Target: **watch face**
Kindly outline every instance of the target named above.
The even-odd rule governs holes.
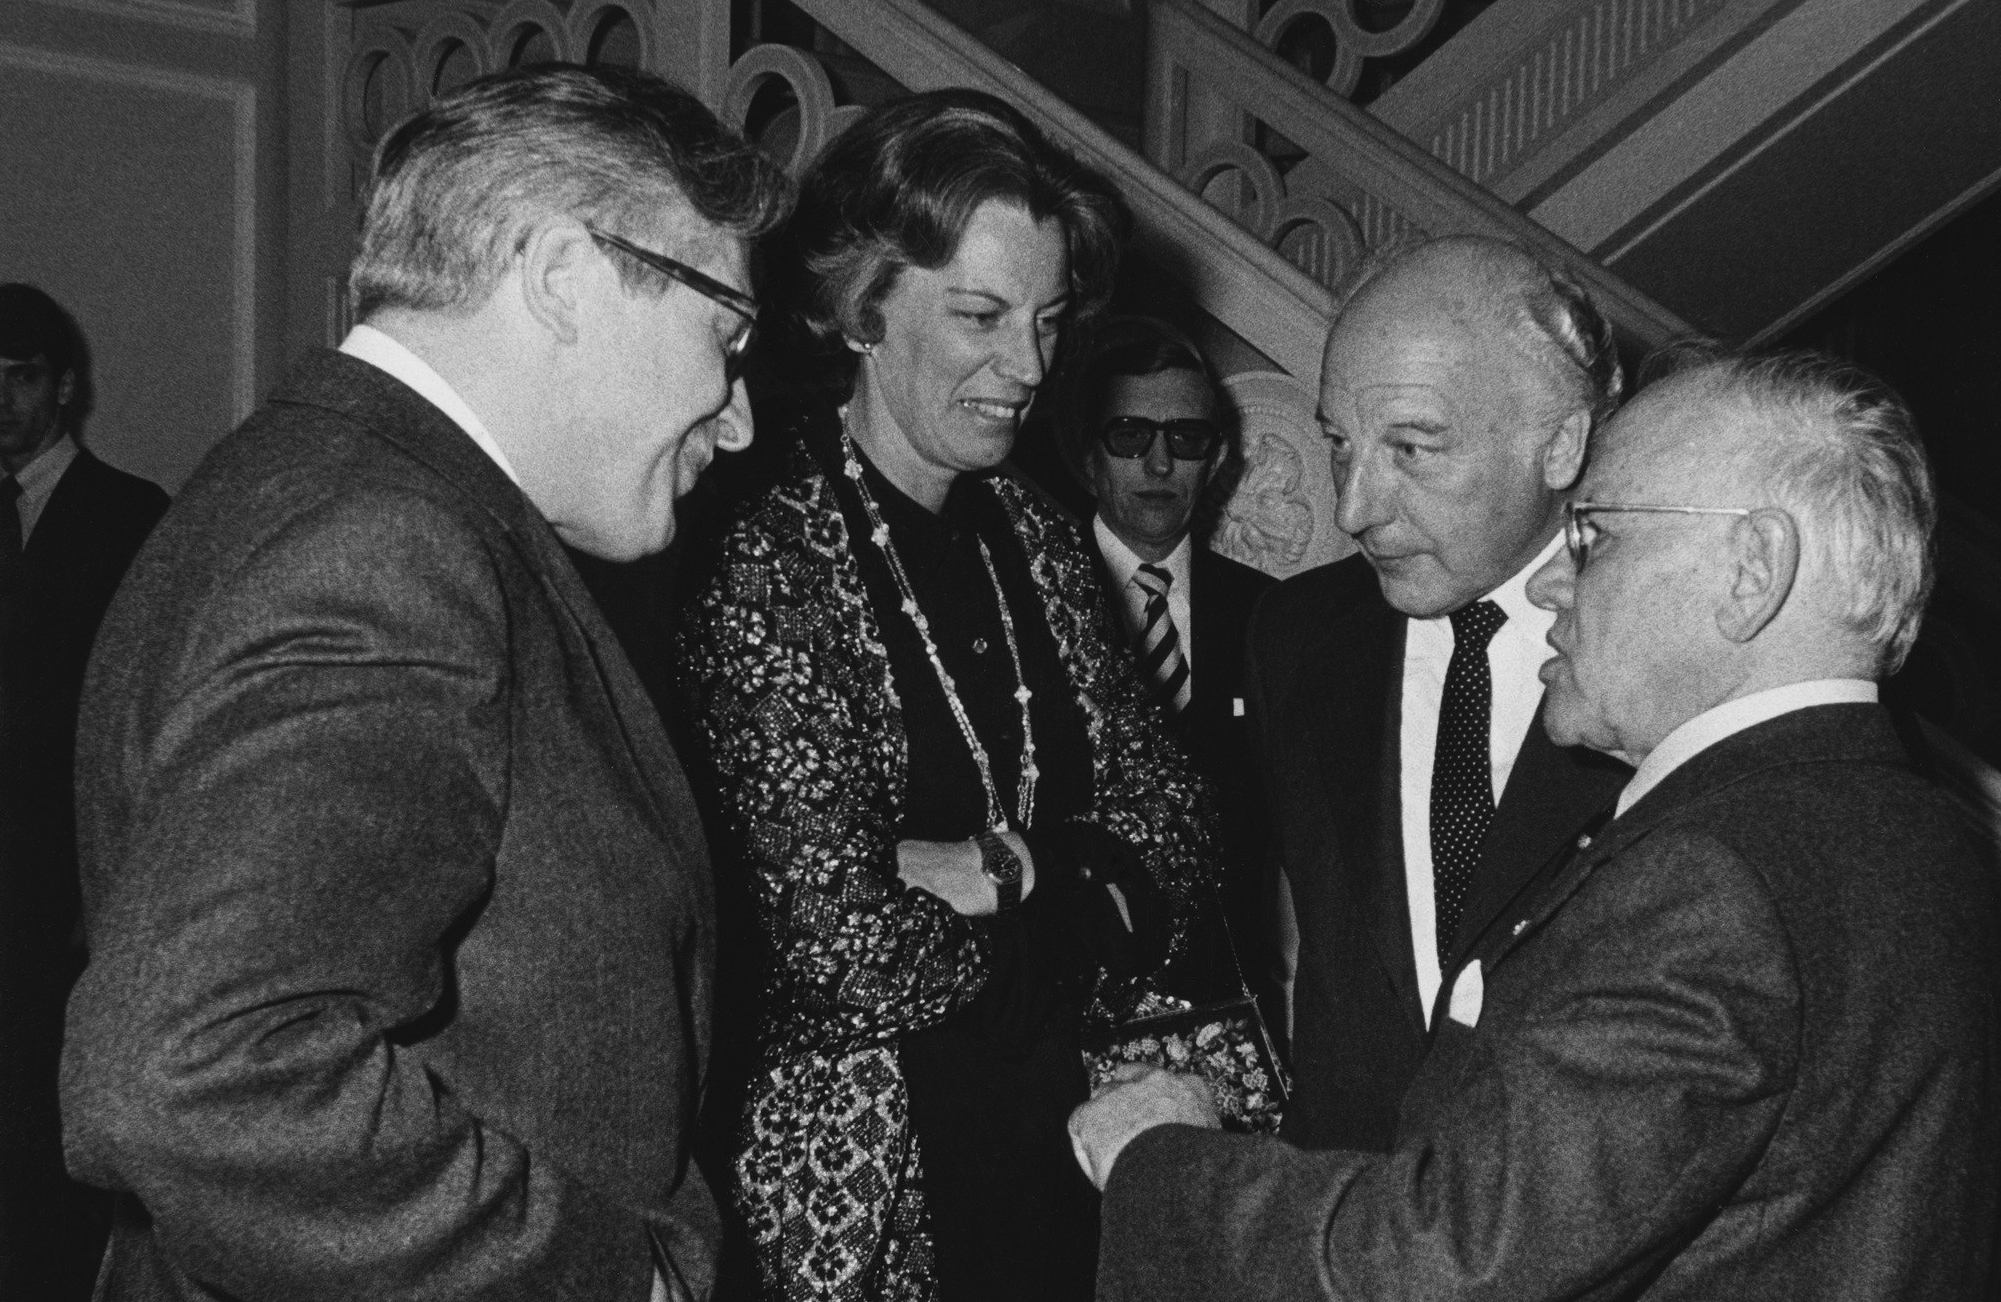
[[[997,836],[990,834],[980,838],[983,871],[996,883],[1007,884],[1018,882],[1022,874],[1022,864],[1011,848]]]

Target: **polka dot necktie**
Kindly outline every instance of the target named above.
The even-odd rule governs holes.
[[[1493,601],[1484,599],[1449,616],[1454,638],[1440,709],[1430,799],[1430,833],[1436,909],[1437,942],[1441,966],[1451,961],[1453,940],[1465,906],[1483,838],[1494,814],[1490,755],[1491,676],[1486,647],[1508,617]]]
[[[1189,668],[1179,645],[1178,633],[1169,612],[1167,594],[1174,577],[1169,570],[1149,564],[1141,564],[1131,581],[1145,594],[1141,625],[1140,670],[1161,697],[1176,713],[1187,706],[1191,693]]]

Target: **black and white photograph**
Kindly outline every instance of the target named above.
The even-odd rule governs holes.
[[[1992,0],[0,0],[0,1302],[2001,1302],[2001,5]]]

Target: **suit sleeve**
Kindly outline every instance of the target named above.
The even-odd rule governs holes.
[[[1777,1126],[1797,1066],[1798,990],[1784,931],[1752,871],[1714,841],[1661,835],[1603,866],[1549,924],[1547,961],[1525,962],[1533,938],[1491,975],[1477,1029],[1447,1021],[1405,1106],[1405,1128],[1393,1153],[1304,1152],[1276,1140],[1164,1126],[1138,1136],[1120,1157],[1107,1189],[1100,1299],[1180,1298],[1557,1299],[1634,1286],[1700,1230],[1752,1169]]]
[[[205,618],[118,761],[133,803],[123,840],[97,848],[88,928],[92,962],[73,999],[63,1078],[69,1165],[83,1179],[136,1193],[177,1270],[244,1302],[344,1298],[645,1299],[653,1270],[642,1219],[467,1109],[416,1047],[457,1015],[452,956],[492,891],[508,796],[510,631],[495,561],[457,522],[423,500],[378,497],[327,502],[296,517],[204,596]]]

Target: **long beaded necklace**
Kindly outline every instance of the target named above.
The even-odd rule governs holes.
[[[990,759],[975,732],[952,679],[940,657],[929,626],[876,503],[867,487],[843,409],[842,441],[845,472],[858,491],[871,528],[871,540],[884,556],[900,594],[902,612],[910,619],[978,771],[986,798],[989,827],[996,832],[1007,831],[1008,825],[992,775]],[[1038,775],[1029,703],[1033,695],[1025,680],[1013,620],[986,541],[975,537],[997,602],[1008,649],[1018,686],[1013,695],[1021,711],[1022,751],[1015,826],[1024,829],[1029,825]]]

